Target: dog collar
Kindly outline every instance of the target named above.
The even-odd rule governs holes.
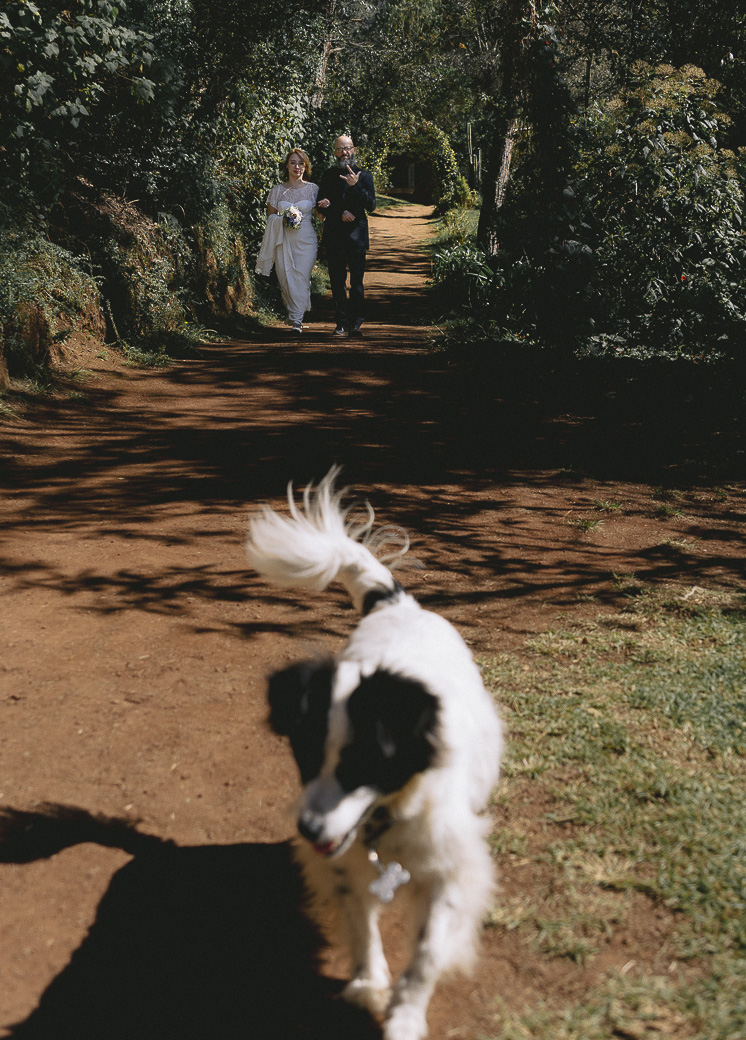
[[[371,815],[365,825],[363,833],[363,843],[367,850],[368,860],[378,873],[378,877],[369,885],[369,891],[384,903],[391,902],[398,888],[407,883],[411,878],[409,871],[396,861],[392,861],[383,866],[377,851],[377,846],[381,838],[394,824],[394,820],[387,806],[379,806]]]
[[[404,588],[398,581],[394,581],[393,586],[388,588],[373,588],[364,597],[361,614],[365,617],[377,606],[382,603],[390,602],[396,599],[405,592]]]
[[[378,843],[383,835],[393,826],[394,820],[387,806],[382,805],[377,807],[365,822],[362,839],[364,846],[369,849],[374,848]]]

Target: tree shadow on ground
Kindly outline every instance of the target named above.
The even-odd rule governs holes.
[[[226,536],[214,519],[252,504],[280,497],[289,480],[297,487],[321,478],[333,462],[344,466],[343,480],[371,490],[379,514],[438,544],[439,568],[448,570],[450,553],[460,573],[487,572],[506,579],[528,569],[518,546],[511,560],[503,541],[488,560],[484,531],[473,523],[475,511],[494,510],[494,532],[506,532],[509,524],[500,500],[501,484],[540,489],[560,484],[582,490],[585,481],[634,482],[685,488],[742,480],[744,468],[743,371],[709,371],[700,366],[563,358],[513,343],[467,346],[447,355],[429,350],[421,326],[430,303],[415,278],[378,286],[364,340],[334,341],[330,300],[311,315],[308,335],[293,341],[279,328],[266,329],[247,340],[205,344],[199,357],[159,371],[135,370],[85,385],[86,399],[40,400],[33,405],[33,427],[9,424],[0,452],[3,485],[8,494],[3,530],[7,539],[85,531],[85,538],[163,538],[157,522],[169,521],[167,547],[179,539],[181,518],[193,541]],[[152,568],[64,574],[38,559],[24,559],[22,572],[11,558],[2,567],[17,588],[48,587],[70,595],[82,589],[97,597],[96,610],[114,611],[130,605],[161,614],[180,610],[188,594],[236,603],[247,593],[244,578],[168,563],[154,576]],[[613,570],[613,558],[603,553],[568,564],[567,574],[547,571],[548,581],[573,596]],[[734,559],[714,552],[687,561],[670,550],[646,563],[662,576],[685,569],[694,577],[733,571]],[[428,265],[421,252],[380,250],[370,262],[387,275]],[[744,517],[718,511],[719,537],[736,539]],[[571,551],[570,535],[557,517],[557,539]],[[520,577],[511,591],[492,590],[490,596],[521,595]],[[473,495],[486,489],[494,497],[491,505]]]
[[[289,480],[299,487],[322,476],[334,461],[344,466],[343,479],[370,491],[379,514],[438,546],[438,569],[449,570],[449,554],[455,554],[459,574],[487,573],[511,582],[511,588],[491,589],[488,595],[499,599],[537,590],[536,576],[526,585],[530,562],[474,524],[474,513],[493,512],[495,533],[505,533],[512,523],[498,490],[502,484],[539,488],[560,484],[582,490],[585,480],[640,481],[684,488],[736,479],[743,468],[743,427],[737,406],[741,385],[733,378],[729,397],[714,385],[696,397],[698,373],[675,377],[672,369],[648,367],[646,380],[624,367],[565,365],[543,371],[540,358],[490,355],[460,368],[416,345],[407,351],[373,337],[362,342],[286,344],[275,338],[271,344],[252,342],[210,345],[200,360],[160,372],[135,371],[121,384],[91,385],[89,401],[40,402],[36,425],[42,441],[8,431],[3,461],[9,509],[3,526],[6,538],[86,530],[85,539],[162,537],[153,519],[169,519],[167,546],[178,542],[180,517],[192,533],[197,512],[203,524],[197,537],[203,544],[226,535],[216,518],[225,512],[235,527],[236,509],[281,495]],[[0,564],[15,588],[44,587],[69,594],[88,590],[100,612],[135,607],[159,614],[182,611],[187,595],[238,603],[247,595],[269,595],[247,585],[248,575],[172,563],[160,566],[67,575],[34,558]],[[569,551],[567,569],[546,570],[545,593],[572,597],[616,570],[613,553],[597,551],[574,560],[571,530],[556,517],[555,538]],[[740,572],[740,562],[715,550],[689,558],[671,548],[638,564],[661,578],[690,575],[693,581]],[[722,506],[717,531],[720,541],[740,539],[743,517]],[[150,403],[143,414],[131,406],[140,393]],[[54,429],[53,449],[42,438]],[[448,486],[464,488],[467,494],[452,495]],[[476,504],[472,492],[490,493]]]
[[[46,858],[71,845],[87,842],[125,850],[134,858],[115,874],[98,908],[94,924],[67,966],[49,986],[31,1016],[9,1029],[14,1040],[135,1040],[233,1040],[244,1035],[279,1040],[376,1040],[381,1031],[369,1016],[337,999],[342,983],[318,974],[321,939],[303,912],[303,890],[287,843],[184,847],[138,832],[128,821],[92,815],[81,809],[52,805],[33,812],[6,810],[0,815],[0,862],[24,863]]]
[[[35,496],[38,508],[75,512],[122,506],[124,519],[146,506],[235,499],[253,501],[275,496],[290,478],[299,483],[322,476],[333,461],[342,462],[355,483],[380,481],[423,486],[451,481],[478,485],[511,474],[532,483],[536,470],[560,469],[605,480],[691,481],[734,479],[741,468],[742,426],[721,396],[705,395],[695,404],[687,388],[660,374],[641,387],[618,386],[607,369],[592,366],[542,372],[523,368],[515,361],[473,371],[453,370],[445,359],[422,352],[403,353],[373,339],[357,347],[330,349],[324,344],[289,346],[275,340],[270,344],[211,345],[200,362],[156,373],[165,390],[144,415],[130,410],[116,388],[89,386],[89,400],[41,403],[34,418],[40,426],[55,430],[60,443],[90,439],[69,454],[34,457],[26,438],[7,433],[3,450],[6,489]],[[133,375],[126,390],[147,393],[154,375],[144,372]]]

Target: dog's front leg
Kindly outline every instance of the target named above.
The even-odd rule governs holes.
[[[390,973],[383,949],[378,922],[381,906],[380,901],[367,890],[368,878],[346,874],[344,878],[340,877],[336,892],[341,921],[346,929],[346,937],[352,960],[352,978],[343,993],[345,999],[374,1013],[383,1012],[390,1001]]]
[[[415,938],[411,962],[395,986],[384,1028],[384,1040],[421,1040],[427,1035],[426,1010],[436,982],[443,972],[456,965],[463,959],[464,944],[471,946],[474,926],[470,909],[465,904],[462,886],[452,882],[440,883],[434,888],[422,887],[416,897],[419,929]]]

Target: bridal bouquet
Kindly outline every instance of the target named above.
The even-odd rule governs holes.
[[[285,227],[292,229],[296,229],[301,225],[302,219],[302,213],[298,207],[293,205],[283,211],[283,220]]]

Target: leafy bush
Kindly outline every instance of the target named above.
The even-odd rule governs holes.
[[[7,0],[0,15],[0,100],[7,115],[7,143],[4,153],[7,173],[19,180],[30,177],[40,195],[53,198],[65,174],[75,166],[82,127],[108,94],[129,95],[142,102],[152,99],[154,83],[146,74],[153,60],[152,35],[128,20],[126,2],[118,0],[46,0],[42,8],[31,0]]]
[[[215,207],[204,221],[190,229],[189,238],[194,239],[197,255],[193,258],[190,282],[194,313],[199,314],[207,308],[209,318],[222,317],[233,314],[246,315],[253,310],[256,300],[256,294],[249,272],[243,237],[236,215],[227,203]]]
[[[439,291],[438,296],[449,312],[463,315],[470,311],[480,311],[487,317],[500,285],[499,275],[491,268],[483,251],[474,245],[461,241],[435,254],[433,262],[433,282]]]
[[[571,132],[583,134],[582,147],[563,189],[557,181],[553,194],[534,191],[537,164],[526,160],[517,168],[510,200],[501,213],[501,252],[491,264],[476,246],[462,241],[441,251],[435,258],[434,281],[467,338],[530,340],[580,354],[702,359],[737,356],[746,338],[746,234],[742,226],[744,206],[744,159],[719,146],[719,134],[729,121],[717,108],[718,86],[695,67],[639,66],[636,83]]]
[[[717,108],[718,85],[694,67],[637,66],[637,83],[606,106],[588,125],[589,138],[580,163],[578,190],[581,219],[595,250],[594,281],[597,331],[587,339],[587,349],[595,353],[614,352],[635,356],[660,355],[715,356],[735,353],[742,345],[746,329],[746,237],[742,226],[744,197],[735,154],[719,147],[719,136],[728,120]]]
[[[34,375],[47,366],[50,348],[56,343],[63,343],[72,327],[85,325],[98,331],[102,329],[99,289],[86,261],[50,241],[43,225],[19,222],[6,206],[0,204],[0,351],[12,376]]]
[[[440,320],[448,328],[443,345],[454,348],[467,343],[506,342],[541,342],[536,301],[546,302],[541,284],[549,279],[547,267],[531,261],[524,255],[507,262],[504,253],[498,266],[491,264],[483,250],[473,242],[462,242],[445,248],[435,254],[433,261],[433,284],[437,292]],[[555,343],[563,330],[555,325]]]
[[[307,110],[306,85],[301,69],[296,68],[283,76],[281,67],[274,67],[269,52],[260,46],[255,56],[264,55],[268,69],[261,66],[252,75],[233,85],[216,130],[216,141],[235,204],[240,214],[241,230],[249,250],[257,250],[266,225],[266,198],[270,189],[281,177],[280,163],[292,146],[306,146],[304,132]]]

